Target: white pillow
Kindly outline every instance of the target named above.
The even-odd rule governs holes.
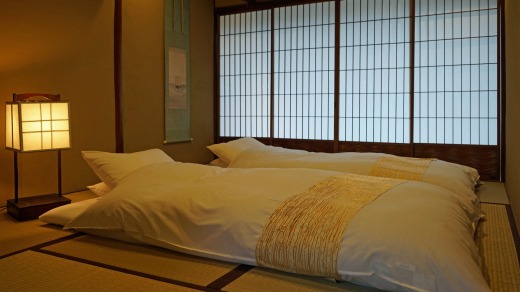
[[[101,182],[96,184],[88,186],[86,187],[98,196],[103,196],[112,190],[112,188],[111,188],[103,182]]]
[[[210,162],[209,161],[209,165],[218,167],[227,168],[229,164],[225,163],[221,158],[216,158],[218,159],[215,159]]]
[[[79,214],[98,201],[101,198],[92,198],[94,199],[89,199],[65,205],[52,209],[41,215],[39,217],[40,220],[47,223],[52,224],[64,226],[71,220]]]
[[[253,147],[265,146],[264,144],[251,137],[242,138],[224,143],[214,144],[206,147],[224,162],[224,163],[229,164],[239,154],[243,151]]]
[[[164,162],[171,162],[175,161],[160,149],[151,149],[143,151],[131,153],[113,153],[97,151],[82,151],[83,158],[96,174],[108,187],[113,188],[127,175],[134,170],[147,165]]]

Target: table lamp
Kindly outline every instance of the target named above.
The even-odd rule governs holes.
[[[14,199],[7,200],[7,213],[19,220],[26,220],[35,219],[45,212],[53,208],[70,203],[70,199],[62,196],[61,181],[61,149],[70,149],[70,135],[69,102],[60,100],[60,95],[29,93],[25,94],[13,94],[13,102],[6,102],[6,149],[14,151]],[[37,151],[57,151],[58,161],[58,193],[18,198],[18,153],[35,152]]]

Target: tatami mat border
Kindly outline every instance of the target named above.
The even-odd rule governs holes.
[[[212,292],[219,291],[226,286],[253,268],[253,266],[245,265],[239,265],[232,270],[218,278],[206,286],[203,286],[191,283],[168,278],[123,268],[71,256],[51,251],[45,250],[43,248],[66,241],[85,236],[87,235],[81,232],[78,232],[46,242],[27,248],[22,249],[11,253],[0,256],[0,259],[6,258],[29,250],[45,254],[86,264],[119,272],[154,280],[197,290]]]
[[[238,278],[246,273],[251,270],[254,266],[245,265],[241,264],[229,272],[207,285],[207,287],[209,287],[220,290],[231,283]]]
[[[45,248],[45,247],[69,240],[80,237],[86,235],[83,233],[78,233],[73,233],[69,235],[52,240],[43,243],[27,248],[26,248],[0,256],[0,259],[6,258],[23,252],[31,250],[34,251],[40,251],[40,249]]]
[[[57,257],[74,261],[94,266],[111,270],[132,275],[141,277],[153,280],[194,289],[211,292],[221,291],[221,290],[208,287],[186,282],[154,275],[132,270],[115,266],[97,262],[84,259],[72,256],[66,255],[51,251],[45,250],[38,250],[38,252]]]
[[[511,205],[507,204],[506,205],[506,210],[508,217],[511,230],[516,250],[519,265],[520,267],[520,237],[518,232],[517,225],[516,225]]]

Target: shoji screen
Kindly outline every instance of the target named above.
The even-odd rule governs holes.
[[[498,12],[496,1],[488,0],[473,1],[467,0],[416,0],[416,15],[415,42],[414,142],[419,143],[488,145],[498,145],[498,110],[499,106],[498,91],[498,24],[497,20]]]
[[[334,139],[334,43],[335,3],[331,2],[291,6],[274,9],[274,138],[330,140]]]
[[[220,107],[219,112],[220,136],[243,136],[270,137],[270,97],[271,87],[270,83],[271,49],[271,10],[260,10],[262,11],[233,14],[220,17],[219,32],[220,55],[219,98]]]
[[[339,141],[410,143],[410,105],[409,82],[410,37],[409,0],[347,0],[341,1],[340,34],[340,69],[339,137]]]
[[[322,1],[302,0],[259,3],[256,11],[254,5],[218,13],[218,85],[217,142],[244,136],[258,137],[274,145],[316,151],[348,151],[383,152],[406,156],[433,157],[476,167],[487,180],[501,177],[502,106],[500,82],[503,59],[500,48],[502,31],[503,0],[346,0]]]

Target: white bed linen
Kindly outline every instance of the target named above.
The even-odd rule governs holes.
[[[133,240],[191,254],[245,264],[256,265],[255,249],[257,240],[271,213],[289,196],[301,192],[325,177],[341,174],[337,172],[307,169],[229,169],[185,163],[172,162],[149,165],[136,170],[124,178],[112,191],[69,222],[65,227],[93,233],[125,232]],[[477,247],[473,239],[473,223],[479,216],[461,207],[471,203],[464,197],[435,186],[419,182],[406,182],[383,194],[372,203],[361,210],[347,227],[339,253],[338,268],[343,279],[391,291],[490,291],[479,268],[479,257]]]
[[[388,157],[394,157],[394,155],[379,153],[345,152],[341,153],[327,153],[313,152],[269,146],[252,147],[244,150],[237,154],[228,167],[233,168],[308,168],[337,171],[357,174],[368,175],[372,167],[379,158]],[[457,193],[465,195],[474,202],[478,201],[474,189],[479,179],[478,171],[473,168],[458,164],[448,162],[441,160],[435,160],[430,163],[421,180],[421,181],[440,186]]]
[[[99,198],[94,198],[80,201],[69,204],[63,205],[56,208],[50,210],[39,216],[39,219],[47,223],[52,224],[64,226],[72,219],[99,200]]]

